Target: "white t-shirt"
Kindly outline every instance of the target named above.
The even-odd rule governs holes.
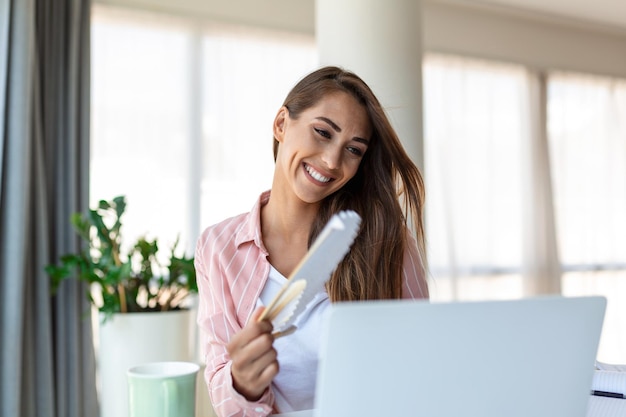
[[[287,336],[275,339],[274,347],[277,351],[280,370],[272,383],[272,388],[275,395],[276,407],[281,413],[302,410],[312,409],[314,405],[315,388],[321,330],[324,316],[330,303],[327,293],[324,291],[317,294],[295,321],[298,330]],[[276,294],[287,280],[276,268],[271,267],[268,279],[257,302],[257,306],[269,304]]]

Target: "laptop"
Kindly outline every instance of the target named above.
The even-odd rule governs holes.
[[[332,306],[323,336],[316,391],[315,410],[308,412],[293,413],[294,416],[335,417],[401,417],[411,416],[446,417],[582,417],[586,414],[597,351],[606,305],[605,297],[573,297],[547,296],[508,301],[430,303],[422,301],[372,301],[356,303],[340,303]]]

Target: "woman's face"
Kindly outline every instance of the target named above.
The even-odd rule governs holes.
[[[371,125],[365,108],[352,96],[344,92],[334,92],[324,97],[314,106],[303,111],[297,119],[291,118],[287,109],[283,107],[279,111],[274,123],[274,136],[280,144],[276,160],[275,185],[284,186],[292,190],[298,198],[307,203],[316,203],[343,187],[356,173],[369,144],[371,133]]]

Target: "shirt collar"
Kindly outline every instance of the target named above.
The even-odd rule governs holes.
[[[235,237],[235,242],[237,246],[239,246],[244,243],[252,241],[260,248],[266,252],[265,248],[262,242],[261,223],[261,208],[268,202],[270,195],[270,190],[269,190],[262,193],[248,214],[246,219],[237,233]]]

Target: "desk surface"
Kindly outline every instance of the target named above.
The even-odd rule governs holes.
[[[312,417],[313,415],[313,410],[304,410],[302,411],[298,411],[286,413],[276,414],[275,414],[270,417]]]
[[[626,400],[601,397],[590,396],[587,413],[587,417],[622,417],[626,416]],[[272,417],[313,417],[313,410],[305,410],[279,414],[272,415]]]

